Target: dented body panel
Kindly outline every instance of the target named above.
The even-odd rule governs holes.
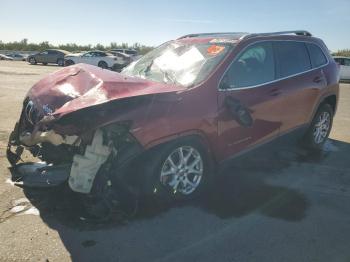
[[[49,75],[40,81],[31,88],[27,95],[36,105],[41,114],[45,114],[45,107],[54,117],[61,117],[67,114],[75,111],[109,102],[120,99],[153,94],[165,93],[170,92],[183,91],[184,88],[172,86],[138,78],[127,77],[117,73],[90,65],[84,64],[79,64],[73,66],[67,67]]]
[[[102,168],[111,172],[116,171],[115,164],[119,167],[151,148],[183,136],[195,136],[201,139],[213,161],[218,163],[233,155],[271,139],[280,135],[281,128],[288,127],[283,132],[289,131],[293,128],[310,122],[322,98],[333,95],[338,97],[338,84],[336,79],[329,78],[327,83],[310,84],[311,80],[307,77],[302,81],[313,91],[314,96],[307,96],[302,92],[294,94],[295,98],[303,98],[304,103],[311,106],[299,114],[309,116],[301,121],[287,122],[279,112],[294,114],[293,107],[285,108],[286,101],[291,102],[291,92],[295,92],[294,85],[300,85],[300,79],[290,77],[284,90],[276,87],[281,81],[277,80],[262,87],[237,90],[222,90],[219,85],[235,57],[257,40],[253,38],[242,42],[234,41],[235,46],[209,74],[204,80],[192,86],[185,87],[177,83],[163,83],[136,77],[132,77],[102,69],[91,65],[80,64],[64,68],[47,76],[32,87],[24,101],[21,116],[9,140],[8,157],[11,164],[15,164],[24,147],[46,162],[57,162],[56,155],[65,155],[69,156],[63,161],[72,164],[69,183],[74,192],[89,193],[96,175]],[[217,43],[226,42],[222,39],[204,38],[184,38],[183,42],[214,43],[208,49],[208,53],[214,56],[221,50]],[[322,74],[334,74],[335,63],[331,62],[322,68]],[[271,40],[296,40],[289,36],[272,36]],[[300,41],[310,41],[310,37],[298,36]],[[286,86],[290,88],[290,94],[286,90]]]

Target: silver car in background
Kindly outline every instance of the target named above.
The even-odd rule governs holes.
[[[333,56],[334,60],[340,65],[340,80],[350,80],[350,57],[340,56]]]

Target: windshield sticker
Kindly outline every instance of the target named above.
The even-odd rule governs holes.
[[[221,38],[217,39],[217,38],[216,39],[212,39],[212,40],[208,42],[210,43],[224,43],[233,44],[237,43],[237,40],[231,39],[225,39]]]
[[[212,45],[207,49],[208,54],[213,55],[217,55],[222,52],[225,48],[224,46]]]

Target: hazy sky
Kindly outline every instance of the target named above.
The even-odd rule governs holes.
[[[138,42],[148,45],[157,45],[163,42],[189,33],[234,31],[245,32],[262,32],[297,29],[306,29],[316,36],[322,38],[331,50],[350,48],[350,0],[287,0],[244,0],[238,1],[230,0],[175,0],[171,1],[147,0],[142,1],[136,0],[127,1],[79,0],[62,1],[48,0],[0,0],[0,40],[5,42],[12,41],[18,41],[24,38],[28,38],[30,42],[48,41],[54,44],[65,43],[94,44],[98,43],[107,44],[111,42],[124,42],[131,43]]]

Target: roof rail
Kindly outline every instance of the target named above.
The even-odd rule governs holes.
[[[282,31],[278,32],[260,33],[255,33],[243,35],[240,39],[241,40],[250,38],[255,37],[266,36],[283,35],[293,34],[301,36],[311,36],[313,35],[309,32],[305,30],[295,30],[291,31]]]
[[[216,32],[212,33],[199,33],[189,34],[179,37],[178,40],[180,39],[196,37],[202,37],[209,36],[207,37],[214,36],[219,36],[232,35],[243,36],[249,34],[246,32]]]

